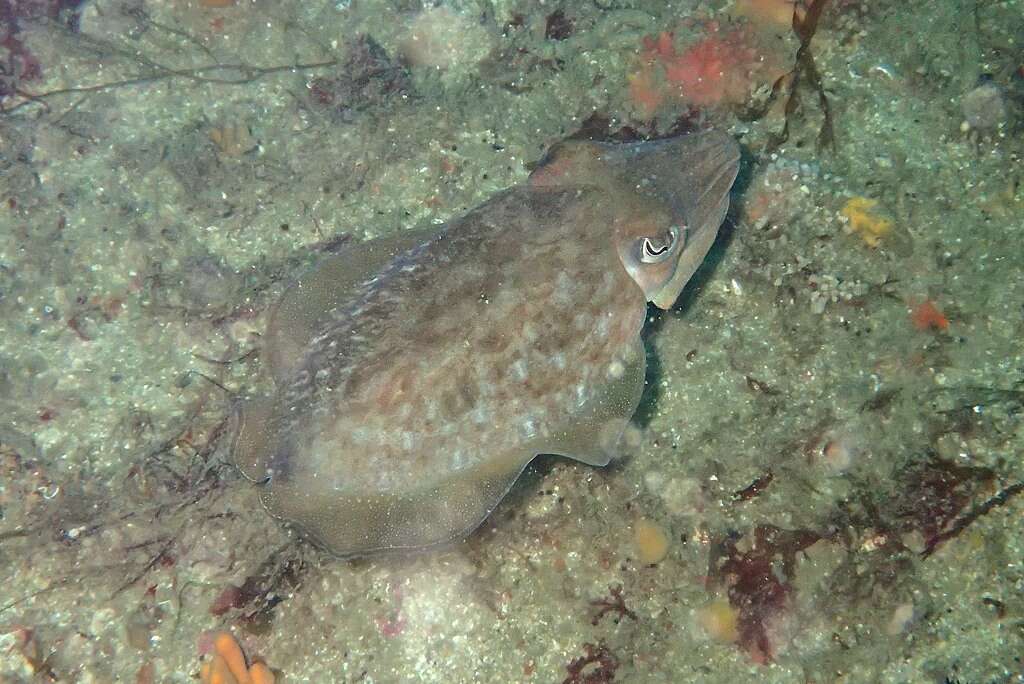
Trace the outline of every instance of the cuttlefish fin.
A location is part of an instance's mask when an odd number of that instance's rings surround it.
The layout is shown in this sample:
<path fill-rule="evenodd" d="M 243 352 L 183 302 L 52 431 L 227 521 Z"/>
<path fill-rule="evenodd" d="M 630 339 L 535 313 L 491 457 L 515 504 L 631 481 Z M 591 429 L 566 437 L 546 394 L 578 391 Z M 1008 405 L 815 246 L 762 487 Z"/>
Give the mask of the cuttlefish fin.
<path fill-rule="evenodd" d="M 532 456 L 524 460 L 509 456 L 492 463 L 484 462 L 431 483 L 398 492 L 387 492 L 336 490 L 323 491 L 304 482 L 279 480 L 260 491 L 261 501 L 271 514 L 287 521 L 296 521 L 305 534 L 340 557 L 350 557 L 385 551 L 416 549 L 443 544 L 463 538 L 479 526 L 506 494 Z"/>
<path fill-rule="evenodd" d="M 257 397 L 237 404 L 234 408 L 231 418 L 232 423 L 229 434 L 233 434 L 232 458 L 244 477 L 255 482 L 262 482 L 267 476 L 267 467 L 269 452 L 272 447 L 268 426 L 274 404 L 270 397 Z"/>
<path fill-rule="evenodd" d="M 571 424 L 541 445 L 537 452 L 559 455 L 594 466 L 605 466 L 619 453 L 622 436 L 639 403 L 645 383 L 646 362 L 644 346 L 638 337 L 632 349 L 608 371 L 612 378 L 582 407 L 581 412 Z"/>
<path fill-rule="evenodd" d="M 264 351 L 273 378 L 279 383 L 289 375 L 301 358 L 311 339 L 320 328 L 331 311 L 348 300 L 359 286 L 374 276 L 394 257 L 427 241 L 437 231 L 433 230 L 414 230 L 346 246 L 343 252 L 324 259 L 289 286 L 272 312 L 265 337 Z"/>

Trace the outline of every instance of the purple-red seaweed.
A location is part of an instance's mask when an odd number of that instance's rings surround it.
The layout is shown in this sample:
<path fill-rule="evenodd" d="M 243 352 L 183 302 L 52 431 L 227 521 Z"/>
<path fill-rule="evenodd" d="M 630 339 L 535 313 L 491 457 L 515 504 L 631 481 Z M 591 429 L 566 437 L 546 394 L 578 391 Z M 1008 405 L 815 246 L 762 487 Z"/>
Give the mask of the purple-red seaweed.
<path fill-rule="evenodd" d="M 754 530 L 752 542 L 747 550 L 741 550 L 738 544 L 741 537 L 735 534 L 727 536 L 716 544 L 709 559 L 709 585 L 725 587 L 730 605 L 738 611 L 737 641 L 758 662 L 771 662 L 775 650 L 769 638 L 768 623 L 788 607 L 793 587 L 791 583 L 796 563 L 796 555 L 823 537 L 812 530 L 786 530 L 770 525 L 759 525 Z M 775 567 L 781 567 L 782 573 L 776 573 Z"/>
<path fill-rule="evenodd" d="M 47 21 L 58 22 L 71 31 L 78 31 L 79 11 L 85 0 L 0 0 L 0 106 L 8 98 L 21 92 L 21 84 L 38 80 L 43 76 L 43 66 L 39 59 L 26 45 L 21 35 L 25 25 L 30 22 Z"/>
<path fill-rule="evenodd" d="M 383 47 L 367 35 L 360 35 L 350 49 L 344 60 L 332 75 L 312 78 L 307 85 L 311 109 L 325 113 L 333 119 L 343 122 L 350 121 L 361 111 L 386 105 L 393 97 L 409 94 L 413 88 L 407 70 L 390 57 Z"/>
<path fill-rule="evenodd" d="M 596 626 L 606 614 L 611 613 L 615 614 L 613 621 L 617 624 L 624 616 L 636 621 L 637 617 L 635 612 L 627 608 L 622 594 L 623 590 L 623 585 L 609 585 L 610 596 L 590 601 L 590 605 L 597 609 L 591 620 L 591 624 Z"/>
<path fill-rule="evenodd" d="M 567 666 L 568 675 L 561 684 L 604 684 L 614 680 L 615 673 L 619 666 L 618 658 L 612 654 L 602 641 L 597 644 L 585 643 L 583 647 L 585 652 L 583 656 L 572 660 Z"/>

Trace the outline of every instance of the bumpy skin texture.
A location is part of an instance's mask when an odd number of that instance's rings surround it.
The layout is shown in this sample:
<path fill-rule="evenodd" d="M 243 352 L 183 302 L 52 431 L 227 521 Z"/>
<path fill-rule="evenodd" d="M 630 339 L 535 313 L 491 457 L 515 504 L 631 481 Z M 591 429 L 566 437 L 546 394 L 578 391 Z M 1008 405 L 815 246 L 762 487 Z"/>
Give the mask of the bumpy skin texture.
<path fill-rule="evenodd" d="M 737 145 L 725 136 L 711 133 L 640 145 L 566 144 L 555 149 L 526 185 L 505 191 L 432 235 L 406 235 L 356 246 L 298 281 L 282 298 L 267 333 L 267 353 L 279 391 L 272 397 L 248 403 L 240 412 L 234 459 L 245 475 L 260 484 L 260 498 L 271 513 L 296 525 L 314 540 L 342 557 L 434 545 L 464 536 L 488 515 L 531 459 L 541 453 L 560 454 L 599 466 L 608 463 L 643 390 L 644 358 L 640 337 L 648 300 L 668 308 L 706 253 L 723 218 L 738 161 Z"/>

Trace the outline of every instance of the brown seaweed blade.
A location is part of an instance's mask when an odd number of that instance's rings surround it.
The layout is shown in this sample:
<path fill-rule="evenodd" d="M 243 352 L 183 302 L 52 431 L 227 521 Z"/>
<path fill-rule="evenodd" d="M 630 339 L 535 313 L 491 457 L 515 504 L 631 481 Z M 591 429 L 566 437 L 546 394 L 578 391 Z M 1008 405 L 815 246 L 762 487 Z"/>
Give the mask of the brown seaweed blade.
<path fill-rule="evenodd" d="M 770 93 L 763 105 L 748 112 L 745 118 L 751 121 L 758 121 L 767 114 L 785 92 L 784 119 L 783 128 L 770 136 L 767 146 L 768 151 L 776 149 L 789 140 L 791 122 L 800 108 L 800 90 L 805 78 L 816 94 L 823 118 L 817 139 L 818 148 L 835 149 L 835 141 L 831 107 L 810 45 L 817 31 L 819 21 L 829 0 L 812 0 L 802 17 L 795 7 L 792 17 L 792 29 L 800 41 L 795 57 L 793 68 L 775 80 Z"/>

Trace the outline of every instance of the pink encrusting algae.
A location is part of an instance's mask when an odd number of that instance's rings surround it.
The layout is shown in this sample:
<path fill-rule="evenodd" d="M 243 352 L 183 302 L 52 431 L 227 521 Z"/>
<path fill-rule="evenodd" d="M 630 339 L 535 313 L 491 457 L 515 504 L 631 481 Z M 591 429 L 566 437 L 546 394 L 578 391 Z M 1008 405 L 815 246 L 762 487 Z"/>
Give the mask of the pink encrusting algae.
<path fill-rule="evenodd" d="M 723 28 L 715 21 L 707 25 L 707 33 L 695 41 L 680 47 L 674 32 L 668 31 L 644 38 L 641 53 L 642 67 L 629 78 L 630 98 L 642 115 L 649 116 L 664 103 L 674 101 L 685 105 L 701 107 L 741 104 L 745 102 L 751 90 L 761 84 L 770 83 L 784 72 L 773 57 L 761 48 L 756 37 L 744 27 Z"/>

